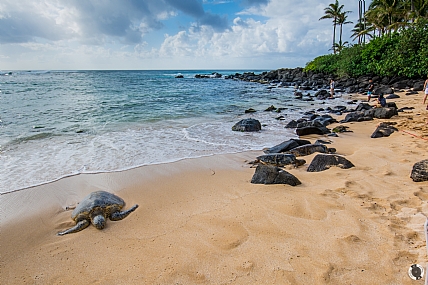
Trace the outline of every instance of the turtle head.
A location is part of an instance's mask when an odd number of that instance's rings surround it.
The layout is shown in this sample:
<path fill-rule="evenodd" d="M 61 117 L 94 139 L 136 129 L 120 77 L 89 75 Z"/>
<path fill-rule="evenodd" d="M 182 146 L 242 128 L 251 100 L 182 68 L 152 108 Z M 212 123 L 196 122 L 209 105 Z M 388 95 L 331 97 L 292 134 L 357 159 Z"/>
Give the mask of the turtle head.
<path fill-rule="evenodd" d="M 97 229 L 101 230 L 105 227 L 106 223 L 105 217 L 102 215 L 101 214 L 94 216 L 92 219 L 92 223 Z"/>

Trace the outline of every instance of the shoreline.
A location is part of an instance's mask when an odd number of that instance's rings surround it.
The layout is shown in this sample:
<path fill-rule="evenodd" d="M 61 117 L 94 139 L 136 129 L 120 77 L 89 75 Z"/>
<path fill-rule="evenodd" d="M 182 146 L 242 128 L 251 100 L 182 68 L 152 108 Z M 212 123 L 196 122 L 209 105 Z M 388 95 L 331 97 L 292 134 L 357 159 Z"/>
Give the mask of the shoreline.
<path fill-rule="evenodd" d="M 215 154 L 203 155 L 196 157 L 190 157 L 180 158 L 173 160 L 169 161 L 146 164 L 141 165 L 131 166 L 127 168 L 115 170 L 102 170 L 90 172 L 85 172 L 73 173 L 48 181 L 33 185 L 27 186 L 20 188 L 11 190 L 4 192 L 0 192 L 0 197 L 9 194 L 17 192 L 25 191 L 34 188 L 41 187 L 66 179 L 83 175 L 97 175 L 102 174 L 107 175 L 109 174 L 120 173 L 133 170 L 140 168 L 154 166 L 173 164 L 181 161 L 186 160 L 200 159 L 209 157 L 214 156 L 230 156 L 239 155 L 245 153 L 260 152 L 256 150 L 245 150 L 245 151 L 225 153 Z"/>
<path fill-rule="evenodd" d="M 355 168 L 345 170 L 334 167 L 324 172 L 309 173 L 305 170 L 315 154 L 303 157 L 307 162 L 303 167 L 286 169 L 301 180 L 302 185 L 294 187 L 283 185 L 256 185 L 249 183 L 255 170 L 247 163 L 263 152 L 257 151 L 202 157 L 155 165 L 149 165 L 114 173 L 80 174 L 23 191 L 1 195 L 2 236 L 0 254 L 4 284 L 40 283 L 119 284 L 326 284 L 364 283 L 379 284 L 423 284 L 422 280 L 414 282 L 407 275 L 408 267 L 416 262 L 424 266 L 427 262 L 423 225 L 428 208 L 428 182 L 415 183 L 410 179 L 411 165 L 425 158 L 428 135 L 425 111 L 421 103 L 423 93 L 394 100 L 400 106 L 416 107 L 413 111 L 405 112 L 389 119 L 355 123 L 344 123 L 353 133 L 341 133 L 337 138 L 314 135 L 301 137 L 313 142 L 318 138 L 329 139 L 340 154 L 355 164 Z M 126 208 L 138 203 L 140 207 L 123 221 L 115 222 L 108 221 L 106 229 L 99 231 L 91 226 L 81 232 L 61 237 L 55 236 L 56 232 L 73 225 L 68 208 L 75 206 L 88 192 L 103 190 L 115 193 L 124 199 L 127 204 Z M 371 139 L 370 136 L 379 122 L 394 121 L 399 131 L 386 138 Z M 411 131 L 416 137 L 403 132 Z"/>

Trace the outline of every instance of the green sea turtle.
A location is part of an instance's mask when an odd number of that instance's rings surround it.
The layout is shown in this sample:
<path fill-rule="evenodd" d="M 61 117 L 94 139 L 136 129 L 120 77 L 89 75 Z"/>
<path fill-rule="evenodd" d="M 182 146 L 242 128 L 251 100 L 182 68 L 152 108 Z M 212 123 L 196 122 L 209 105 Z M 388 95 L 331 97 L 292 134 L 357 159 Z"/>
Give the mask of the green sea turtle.
<path fill-rule="evenodd" d="M 92 223 L 96 228 L 100 230 L 104 228 L 106 224 L 106 219 L 108 218 L 113 221 L 117 221 L 126 218 L 129 214 L 137 209 L 139 205 L 135 205 L 125 211 L 120 211 L 125 205 L 124 200 L 115 195 L 105 191 L 97 191 L 91 193 L 83 199 L 83 200 L 73 211 L 71 217 L 77 224 L 73 227 L 56 234 L 61 236 L 66 234 L 73 233 L 83 230 Z"/>

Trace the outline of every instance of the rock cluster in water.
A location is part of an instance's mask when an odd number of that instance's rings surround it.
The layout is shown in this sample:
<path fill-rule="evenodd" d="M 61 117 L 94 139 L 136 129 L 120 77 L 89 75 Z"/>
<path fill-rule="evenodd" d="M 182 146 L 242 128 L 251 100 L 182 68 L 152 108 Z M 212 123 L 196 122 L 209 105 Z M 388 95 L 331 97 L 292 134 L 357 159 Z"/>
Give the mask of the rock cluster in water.
<path fill-rule="evenodd" d="M 386 76 L 382 77 L 378 76 L 362 76 L 355 78 L 337 78 L 333 75 L 329 75 L 311 72 L 305 72 L 303 68 L 299 68 L 289 69 L 283 68 L 281 69 L 274 70 L 267 72 L 263 72 L 259 74 L 255 74 L 254 72 L 247 72 L 242 74 L 238 73 L 231 75 L 225 76 L 226 79 L 234 79 L 252 82 L 267 83 L 276 83 L 285 86 L 300 86 L 300 90 L 316 90 L 325 88 L 329 85 L 330 79 L 334 79 L 335 81 L 336 88 L 344 90 L 347 93 L 362 93 L 366 91 L 369 79 L 372 79 L 375 85 L 374 95 L 385 94 L 392 94 L 398 90 L 410 89 L 414 92 L 423 90 L 424 79 L 411 79 L 400 76 L 396 76 L 390 77 Z"/>
<path fill-rule="evenodd" d="M 248 119 L 244 119 L 235 124 L 232 128 L 233 131 L 250 132 L 256 132 L 261 130 L 261 124 L 258 120 L 250 118 Z"/>

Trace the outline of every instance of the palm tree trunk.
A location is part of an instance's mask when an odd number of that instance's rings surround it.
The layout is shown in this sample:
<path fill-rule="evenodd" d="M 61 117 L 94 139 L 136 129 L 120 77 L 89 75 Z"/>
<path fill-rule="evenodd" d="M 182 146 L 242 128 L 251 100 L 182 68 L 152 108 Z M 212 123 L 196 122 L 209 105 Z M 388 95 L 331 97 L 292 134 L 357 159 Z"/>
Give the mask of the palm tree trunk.
<path fill-rule="evenodd" d="M 336 18 L 334 18 L 334 23 L 333 27 L 334 25 L 333 40 L 333 46 L 332 44 L 334 54 L 336 54 L 335 44 L 336 28 Z"/>

